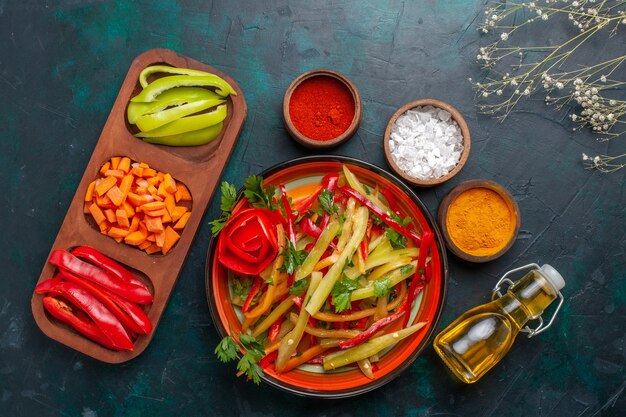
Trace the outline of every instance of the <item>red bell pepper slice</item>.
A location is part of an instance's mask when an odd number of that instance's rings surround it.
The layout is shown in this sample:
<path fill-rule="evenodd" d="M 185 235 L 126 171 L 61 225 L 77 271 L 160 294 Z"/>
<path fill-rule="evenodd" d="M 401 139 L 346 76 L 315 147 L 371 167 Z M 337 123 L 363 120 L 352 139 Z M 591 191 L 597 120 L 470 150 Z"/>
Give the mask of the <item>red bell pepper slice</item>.
<path fill-rule="evenodd" d="M 361 344 L 370 338 L 376 333 L 383 327 L 393 322 L 401 317 L 406 314 L 406 310 L 401 309 L 396 312 L 373 323 L 368 329 L 356 336 L 350 339 L 340 342 L 338 346 L 341 349 L 346 349 L 354 347 Z"/>
<path fill-rule="evenodd" d="M 403 217 L 401 212 L 397 203 L 397 200 L 395 196 L 391 190 L 384 188 L 383 187 L 380 191 L 386 199 L 388 203 L 391 210 L 397 215 L 401 217 Z"/>
<path fill-rule="evenodd" d="M 71 253 L 76 257 L 87 260 L 105 270 L 109 273 L 125 281 L 148 289 L 148 286 L 141 280 L 136 277 L 129 271 L 117 262 L 91 247 L 87 246 L 80 246 L 71 250 Z"/>
<path fill-rule="evenodd" d="M 432 243 L 434 238 L 434 234 L 430 231 L 425 231 L 422 236 L 422 240 L 420 243 L 420 250 L 418 258 L 417 271 L 421 275 L 425 274 L 425 262 Z"/>
<path fill-rule="evenodd" d="M 271 325 L 269 329 L 268 338 L 271 342 L 275 342 L 279 334 L 282 322 L 283 322 L 284 316 L 281 316 Z"/>
<path fill-rule="evenodd" d="M 255 276 L 254 280 L 248 295 L 246 298 L 242 307 L 242 313 L 247 313 L 250 307 L 252 301 L 259 291 L 261 287 L 262 280 L 259 276 Z"/>
<path fill-rule="evenodd" d="M 227 268 L 242 275 L 257 275 L 271 263 L 277 255 L 278 249 L 276 231 L 277 217 L 270 210 L 258 208 L 249 208 L 241 211 L 234 215 L 225 225 L 218 239 L 217 251 L 219 261 Z"/>
<path fill-rule="evenodd" d="M 345 186 L 339 189 L 345 195 L 355 198 L 360 203 L 365 206 L 391 228 L 397 232 L 408 238 L 413 239 L 416 245 L 420 244 L 422 238 L 413 230 L 411 230 L 399 224 L 390 216 L 375 205 L 364 196 L 355 190 L 348 186 Z"/>
<path fill-rule="evenodd" d="M 42 300 L 43 306 L 47 312 L 57 319 L 69 325 L 81 334 L 101 345 L 109 349 L 118 351 L 123 350 L 114 345 L 95 324 L 86 318 L 84 319 L 74 313 L 74 308 L 67 302 L 52 296 L 45 296 Z"/>
<path fill-rule="evenodd" d="M 339 177 L 338 173 L 333 172 L 326 175 L 322 178 L 321 184 L 312 195 L 306 198 L 295 203 L 294 210 L 298 212 L 299 215 L 301 215 L 307 211 L 317 200 L 323 189 L 327 189 L 331 192 L 335 190 Z"/>
<path fill-rule="evenodd" d="M 152 329 L 152 325 L 146 313 L 136 304 L 128 301 L 114 293 L 104 288 L 90 282 L 66 270 L 60 269 L 58 275 L 84 288 L 97 298 L 97 299 L 117 317 L 125 328 L 139 334 L 148 334 Z"/>
<path fill-rule="evenodd" d="M 295 305 L 300 309 L 302 308 L 303 301 L 303 297 L 301 296 L 293 296 L 292 299 Z"/>
<path fill-rule="evenodd" d="M 80 260 L 69 252 L 62 250 L 56 250 L 52 252 L 48 261 L 58 267 L 69 271 L 85 279 L 100 285 L 105 288 L 108 289 L 126 299 L 141 304 L 150 304 L 153 300 L 153 295 L 144 287 L 133 284 L 114 276 L 95 266 Z"/>
<path fill-rule="evenodd" d="M 258 363 L 261 368 L 264 369 L 268 368 L 273 362 L 275 362 L 278 356 L 278 350 L 276 350 L 264 356 Z"/>
<path fill-rule="evenodd" d="M 322 229 L 314 223 L 311 219 L 307 217 L 302 219 L 300 223 L 301 232 L 312 237 L 318 239 L 322 232 Z"/>
<path fill-rule="evenodd" d="M 60 295 L 64 298 L 68 299 L 73 305 L 85 312 L 108 339 L 114 347 L 123 350 L 133 350 L 133 344 L 119 320 L 93 295 L 85 289 L 71 282 L 63 281 L 54 286 L 49 292 Z"/>

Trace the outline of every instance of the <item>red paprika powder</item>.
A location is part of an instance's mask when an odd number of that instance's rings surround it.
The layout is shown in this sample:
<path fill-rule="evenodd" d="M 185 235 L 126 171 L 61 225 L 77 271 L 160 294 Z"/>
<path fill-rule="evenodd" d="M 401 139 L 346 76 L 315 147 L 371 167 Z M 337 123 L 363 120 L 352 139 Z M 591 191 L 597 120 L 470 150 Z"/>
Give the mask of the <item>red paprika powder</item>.
<path fill-rule="evenodd" d="M 303 135 L 310 139 L 321 141 L 327 141 L 337 138 L 347 130 L 351 124 L 355 114 L 355 104 L 354 99 L 348 87 L 339 80 L 328 76 L 316 76 L 304 80 L 293 92 L 289 104 L 289 116 L 295 128 Z"/>

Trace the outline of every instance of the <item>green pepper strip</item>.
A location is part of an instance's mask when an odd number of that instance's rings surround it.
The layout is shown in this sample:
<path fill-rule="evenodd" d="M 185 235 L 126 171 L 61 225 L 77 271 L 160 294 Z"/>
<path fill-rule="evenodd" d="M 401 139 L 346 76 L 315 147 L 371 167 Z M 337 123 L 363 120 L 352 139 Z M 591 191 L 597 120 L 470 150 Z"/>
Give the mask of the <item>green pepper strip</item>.
<path fill-rule="evenodd" d="M 194 101 L 174 107 L 169 108 L 161 111 L 143 116 L 137 119 L 135 123 L 140 130 L 144 132 L 153 130 L 178 119 L 210 108 L 222 104 L 226 100 L 213 99 L 209 100 L 202 100 Z"/>
<path fill-rule="evenodd" d="M 224 98 L 230 94 L 236 95 L 234 89 L 223 79 L 215 75 L 200 76 L 176 75 L 160 78 L 149 84 L 136 96 L 131 99 L 131 102 L 151 102 L 155 100 L 157 96 L 170 89 L 180 87 L 216 87 L 216 93 Z"/>
<path fill-rule="evenodd" d="M 223 126 L 223 121 L 217 124 L 206 128 L 174 135 L 159 137 L 147 137 L 142 139 L 147 143 L 171 146 L 194 146 L 203 145 L 210 142 L 218 137 L 222 130 Z"/>
<path fill-rule="evenodd" d="M 211 75 L 213 74 L 203 71 L 184 68 L 180 68 L 162 65 L 154 65 L 144 68 L 140 74 L 139 79 L 140 84 L 144 88 L 149 84 L 147 78 L 151 75 L 157 73 L 163 73 L 184 75 L 197 76 L 202 76 Z"/>
<path fill-rule="evenodd" d="M 199 87 L 181 87 L 168 90 L 159 95 L 157 99 L 149 103 L 137 102 L 130 102 L 127 111 L 127 117 L 130 124 L 135 124 L 136 120 L 142 116 L 160 111 L 169 107 L 200 100 L 204 100 L 221 99 L 215 92 Z"/>
<path fill-rule="evenodd" d="M 223 103 L 212 112 L 180 118 L 153 130 L 136 134 L 136 136 L 141 138 L 150 137 L 157 137 L 170 136 L 205 128 L 221 122 L 227 117 L 227 106 Z"/>

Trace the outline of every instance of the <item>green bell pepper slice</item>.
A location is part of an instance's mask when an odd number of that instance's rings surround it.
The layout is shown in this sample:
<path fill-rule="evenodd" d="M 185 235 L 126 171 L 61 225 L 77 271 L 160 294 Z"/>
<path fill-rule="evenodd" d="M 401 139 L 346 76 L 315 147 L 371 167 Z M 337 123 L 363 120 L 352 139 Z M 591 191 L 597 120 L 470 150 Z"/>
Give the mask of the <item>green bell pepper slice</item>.
<path fill-rule="evenodd" d="M 144 68 L 141 72 L 139 78 L 139 82 L 144 89 L 148 84 L 147 78 L 151 75 L 157 73 L 163 73 L 183 75 L 197 76 L 201 76 L 212 75 L 212 74 L 204 71 L 182 68 L 175 67 L 163 65 L 155 65 Z"/>
<path fill-rule="evenodd" d="M 136 136 L 141 138 L 170 136 L 201 129 L 220 123 L 227 117 L 227 105 L 222 104 L 213 111 L 208 113 L 180 118 L 164 125 L 153 130 L 138 133 Z"/>
<path fill-rule="evenodd" d="M 234 90 L 224 79 L 212 74 L 204 76 L 176 75 L 160 78 L 149 84 L 136 96 L 131 99 L 131 102 L 153 102 L 159 95 L 168 90 L 179 87 L 216 87 L 215 92 L 224 98 L 230 94 L 237 95 Z"/>
<path fill-rule="evenodd" d="M 142 116 L 160 111 L 172 106 L 188 103 L 199 100 L 203 100 L 222 99 L 219 95 L 214 92 L 204 88 L 198 87 L 180 87 L 168 90 L 159 95 L 157 99 L 151 102 L 146 103 L 142 102 L 130 102 L 127 109 L 127 118 L 130 124 L 135 124 L 136 120 Z"/>
<path fill-rule="evenodd" d="M 148 143 L 179 147 L 184 146 L 196 146 L 203 145 L 212 141 L 218 137 L 222 130 L 223 126 L 223 122 L 220 122 L 212 126 L 206 127 L 206 128 L 174 135 L 159 137 L 146 137 L 142 139 Z"/>
<path fill-rule="evenodd" d="M 209 100 L 202 100 L 194 101 L 174 107 L 169 108 L 158 112 L 142 116 L 136 120 L 137 127 L 143 132 L 153 130 L 166 124 L 181 118 L 210 108 L 222 104 L 226 100 L 214 99 Z"/>

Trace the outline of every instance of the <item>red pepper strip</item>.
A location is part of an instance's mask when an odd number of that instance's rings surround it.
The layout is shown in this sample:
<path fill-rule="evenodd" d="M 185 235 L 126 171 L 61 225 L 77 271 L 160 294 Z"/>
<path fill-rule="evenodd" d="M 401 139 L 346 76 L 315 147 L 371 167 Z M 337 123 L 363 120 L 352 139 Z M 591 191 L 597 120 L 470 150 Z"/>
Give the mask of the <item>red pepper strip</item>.
<path fill-rule="evenodd" d="M 426 277 L 426 283 L 430 282 L 430 280 L 432 276 L 432 263 L 428 263 L 426 266 L 426 274 L 425 279 Z"/>
<path fill-rule="evenodd" d="M 403 303 L 401 310 L 406 311 L 407 314 L 403 320 L 402 328 L 404 328 L 407 326 L 411 311 L 412 305 L 417 296 L 425 286 L 424 280 L 418 280 L 416 275 L 415 276 L 408 291 L 407 297 Z"/>
<path fill-rule="evenodd" d="M 84 288 L 71 282 L 63 281 L 53 287 L 49 292 L 60 295 L 67 299 L 78 308 L 85 312 L 108 339 L 114 347 L 123 350 L 133 350 L 133 344 L 120 322 L 97 298 Z"/>
<path fill-rule="evenodd" d="M 308 320 L 308 324 L 313 328 L 317 328 L 318 324 L 318 320 L 311 316 L 310 316 Z M 309 341 L 311 346 L 315 345 L 315 341 L 316 337 L 313 334 L 309 334 Z"/>
<path fill-rule="evenodd" d="M 373 225 L 373 221 L 372 218 L 368 218 L 368 223 L 364 239 L 362 240 L 359 248 L 363 261 L 366 261 L 368 256 L 368 250 L 369 242 Z"/>
<path fill-rule="evenodd" d="M 306 362 L 308 364 L 318 365 L 322 365 L 323 363 L 323 356 L 321 355 L 319 355 L 315 357 Z"/>
<path fill-rule="evenodd" d="M 119 296 L 68 271 L 60 269 L 58 275 L 84 288 L 97 298 L 97 299 L 117 317 L 125 328 L 130 330 L 139 334 L 148 334 L 152 329 L 152 324 L 144 311 L 136 304 L 128 301 Z"/>
<path fill-rule="evenodd" d="M 287 219 L 287 225 L 289 240 L 295 250 L 296 244 L 296 240 L 295 236 L 294 223 L 295 219 L 289 202 L 284 184 L 280 184 L 281 193 L 281 197 Z M 290 288 L 294 281 L 294 275 L 289 273 L 287 281 L 287 286 Z"/>
<path fill-rule="evenodd" d="M 304 249 L 307 252 L 311 252 L 315 246 L 315 244 L 314 243 L 310 243 L 306 245 Z"/>
<path fill-rule="evenodd" d="M 54 276 L 54 277 L 44 281 L 36 285 L 35 289 L 35 293 L 41 294 L 45 294 L 51 291 L 51 289 L 62 281 L 62 279 L 58 274 Z"/>
<path fill-rule="evenodd" d="M 141 280 L 136 277 L 129 271 L 120 264 L 104 255 L 92 247 L 86 246 L 80 246 L 71 250 L 71 253 L 76 257 L 87 260 L 105 270 L 115 276 L 130 283 L 141 286 L 148 289 L 147 285 Z"/>
<path fill-rule="evenodd" d="M 365 329 L 366 326 L 369 319 L 369 317 L 364 317 L 364 318 L 354 321 L 352 327 L 354 329 Z"/>
<path fill-rule="evenodd" d="M 300 223 L 301 231 L 306 234 L 316 239 L 318 239 L 322 232 L 322 229 L 314 223 L 311 219 L 307 217 L 308 218 L 303 218 L 301 222 Z"/>
<path fill-rule="evenodd" d="M 278 350 L 276 350 L 264 356 L 259 362 L 259 366 L 263 369 L 265 369 L 271 365 L 277 358 L 278 354 Z"/>
<path fill-rule="evenodd" d="M 377 364 L 375 363 L 371 363 L 371 368 L 372 372 L 375 372 L 379 370 L 379 368 Z"/>
<path fill-rule="evenodd" d="M 109 349 L 118 351 L 122 350 L 113 345 L 100 329 L 92 322 L 87 319 L 82 319 L 73 312 L 71 306 L 64 301 L 51 296 L 44 296 L 42 302 L 44 307 L 52 316 L 61 321 L 68 324 L 78 332 L 99 344 Z"/>
<path fill-rule="evenodd" d="M 271 342 L 275 341 L 279 334 L 282 322 L 283 322 L 284 316 L 281 316 L 270 326 L 269 331 L 268 337 Z"/>
<path fill-rule="evenodd" d="M 247 313 L 249 309 L 251 303 L 253 299 L 257 294 L 260 290 L 262 281 L 260 277 L 256 276 L 254 280 L 248 295 L 242 307 L 242 313 Z"/>
<path fill-rule="evenodd" d="M 350 339 L 340 342 L 338 345 L 340 349 L 346 349 L 354 347 L 361 344 L 370 338 L 376 333 L 383 327 L 393 322 L 403 316 L 407 312 L 403 309 L 396 312 L 373 323 L 368 329 L 356 336 Z"/>
<path fill-rule="evenodd" d="M 337 173 L 333 172 L 326 175 L 322 178 L 321 184 L 312 195 L 303 200 L 297 202 L 294 208 L 300 215 L 304 214 L 317 200 L 323 189 L 327 189 L 332 192 L 336 187 L 339 177 Z"/>
<path fill-rule="evenodd" d="M 356 199 L 360 203 L 365 206 L 390 227 L 397 232 L 408 238 L 413 239 L 416 245 L 420 244 L 421 238 L 414 230 L 410 230 L 396 222 L 391 216 L 384 212 L 365 197 L 355 190 L 348 186 L 340 187 L 340 191 L 345 194 Z"/>
<path fill-rule="evenodd" d="M 131 301 L 141 304 L 148 304 L 153 301 L 153 297 L 145 287 L 139 286 L 122 280 L 111 275 L 102 269 L 80 260 L 69 252 L 62 250 L 54 250 L 50 256 L 49 262 L 63 269 L 65 269 L 83 278 L 98 284 Z"/>
<path fill-rule="evenodd" d="M 417 266 L 417 270 L 421 276 L 422 275 L 425 274 L 425 262 L 432 242 L 435 235 L 430 231 L 424 231 L 420 245 L 420 249 Z"/>
<path fill-rule="evenodd" d="M 379 191 L 383 194 L 387 201 L 391 210 L 396 214 L 401 217 L 403 217 L 401 212 L 398 207 L 397 200 L 395 196 L 391 190 L 384 188 L 383 188 Z"/>

